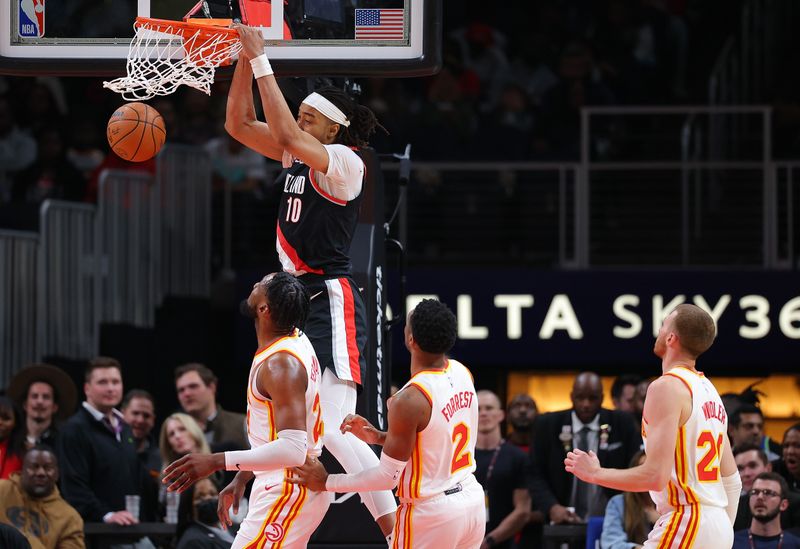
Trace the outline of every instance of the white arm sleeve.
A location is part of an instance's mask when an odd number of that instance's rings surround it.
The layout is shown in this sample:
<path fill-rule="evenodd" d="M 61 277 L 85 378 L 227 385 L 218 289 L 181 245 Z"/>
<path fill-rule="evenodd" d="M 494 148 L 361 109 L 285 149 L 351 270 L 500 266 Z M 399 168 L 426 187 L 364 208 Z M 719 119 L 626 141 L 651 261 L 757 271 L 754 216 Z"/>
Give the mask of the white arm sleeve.
<path fill-rule="evenodd" d="M 285 429 L 277 433 L 277 439 L 259 447 L 248 450 L 225 452 L 225 468 L 229 471 L 245 470 L 250 471 L 266 471 L 289 467 L 301 466 L 305 463 L 307 448 L 307 432 L 299 430 Z"/>
<path fill-rule="evenodd" d="M 325 174 L 315 173 L 315 181 L 322 191 L 338 200 L 349 201 L 359 196 L 361 192 L 365 170 L 364 162 L 351 148 L 338 144 L 324 145 L 328 153 L 329 161 L 328 169 Z"/>
<path fill-rule="evenodd" d="M 728 501 L 726 508 L 726 511 L 730 519 L 732 525 L 735 523 L 742 486 L 742 485 L 739 473 L 738 471 L 728 476 L 722 478 L 723 486 L 727 495 Z"/>
<path fill-rule="evenodd" d="M 399 461 L 382 452 L 378 466 L 353 474 L 334 474 L 327 477 L 326 490 L 332 492 L 367 492 L 381 490 L 390 490 L 396 487 L 401 473 L 406 465 L 407 461 Z"/>

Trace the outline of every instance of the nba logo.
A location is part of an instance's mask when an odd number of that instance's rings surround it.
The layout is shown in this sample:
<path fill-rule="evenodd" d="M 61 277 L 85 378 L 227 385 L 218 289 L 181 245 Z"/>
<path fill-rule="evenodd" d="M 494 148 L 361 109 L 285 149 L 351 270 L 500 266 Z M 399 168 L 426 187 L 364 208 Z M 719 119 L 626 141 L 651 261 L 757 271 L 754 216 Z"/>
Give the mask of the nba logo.
<path fill-rule="evenodd" d="M 18 0 L 19 4 L 18 33 L 21 38 L 40 38 L 44 36 L 45 30 L 45 0 Z"/>

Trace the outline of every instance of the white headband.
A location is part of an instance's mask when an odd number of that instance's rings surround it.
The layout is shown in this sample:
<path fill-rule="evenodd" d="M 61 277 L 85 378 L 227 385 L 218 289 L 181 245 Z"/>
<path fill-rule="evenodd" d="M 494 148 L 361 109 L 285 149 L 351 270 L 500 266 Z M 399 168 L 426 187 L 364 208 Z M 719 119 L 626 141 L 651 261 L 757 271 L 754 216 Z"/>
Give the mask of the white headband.
<path fill-rule="evenodd" d="M 331 120 L 346 127 L 349 127 L 350 123 L 344 113 L 330 101 L 323 96 L 315 92 L 313 92 L 301 102 L 312 107 Z"/>

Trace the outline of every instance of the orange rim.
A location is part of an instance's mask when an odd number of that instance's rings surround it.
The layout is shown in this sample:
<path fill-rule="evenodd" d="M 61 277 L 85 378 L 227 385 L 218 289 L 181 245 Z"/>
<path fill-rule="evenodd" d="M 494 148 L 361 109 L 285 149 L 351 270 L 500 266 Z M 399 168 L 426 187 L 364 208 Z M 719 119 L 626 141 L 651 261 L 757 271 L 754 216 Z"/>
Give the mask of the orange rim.
<path fill-rule="evenodd" d="M 199 31 L 199 35 L 205 39 L 221 34 L 225 35 L 229 38 L 234 38 L 238 36 L 238 32 L 228 26 L 232 23 L 232 19 L 210 19 L 198 18 L 187 21 L 180 21 L 159 19 L 144 17 L 137 17 L 134 26 L 138 28 L 145 27 L 157 32 L 162 32 L 172 34 L 179 34 L 184 38 L 189 38 Z"/>

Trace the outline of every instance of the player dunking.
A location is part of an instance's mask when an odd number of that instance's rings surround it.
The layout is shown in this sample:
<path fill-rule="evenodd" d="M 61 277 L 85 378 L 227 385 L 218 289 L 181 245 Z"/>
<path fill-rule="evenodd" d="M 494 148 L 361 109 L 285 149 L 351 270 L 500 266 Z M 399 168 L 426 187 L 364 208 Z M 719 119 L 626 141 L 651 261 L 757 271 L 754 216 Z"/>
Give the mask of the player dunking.
<path fill-rule="evenodd" d="M 264 41 L 258 30 L 243 26 L 237 26 L 244 49 L 235 70 L 227 104 L 226 129 L 238 141 L 268 157 L 284 161 L 283 190 L 277 224 L 277 250 L 283 269 L 298 276 L 311 295 L 311 309 L 305 330 L 315 349 L 323 369 L 321 393 L 324 423 L 331 427 L 324 434 L 324 444 L 347 472 L 357 472 L 377 465 L 378 459 L 368 446 L 353 436 L 341 434 L 336 428 L 346 415 L 355 412 L 358 385 L 365 374 L 366 316 L 359 289 L 351 277 L 349 250 L 358 218 L 365 172 L 364 163 L 353 149 L 364 146 L 379 124 L 369 108 L 358 105 L 340 90 L 330 87 L 311 94 L 301 103 L 296 121 L 292 115 L 273 75 L 264 51 Z M 362 493 L 361 498 L 387 537 L 392 531 L 396 504 L 391 492 Z M 267 123 L 256 120 L 252 95 L 253 76 L 256 80 Z"/>
<path fill-rule="evenodd" d="M 322 520 L 330 504 L 327 494 L 311 491 L 287 482 L 292 472 L 287 468 L 303 463 L 307 456 L 319 456 L 322 450 L 319 388 L 321 371 L 311 343 L 300 330 L 308 314 L 309 298 L 306 288 L 290 273 L 277 273 L 266 277 L 255 285 L 248 299 L 242 303 L 242 312 L 254 320 L 259 345 L 249 373 L 247 391 L 247 428 L 251 449 L 206 455 L 190 454 L 167 466 L 163 482 L 169 484 L 169 490 L 183 491 L 197 480 L 221 469 L 239 471 L 231 484 L 220 493 L 218 509 L 221 523 L 231 525 L 228 510 L 232 503 L 236 509 L 248 482 L 255 476 L 247 516 L 239 528 L 232 549 L 253 548 L 305 547 L 311 535 Z"/>
<path fill-rule="evenodd" d="M 404 333 L 405 343 L 411 354 L 411 379 L 388 403 L 388 432 L 380 432 L 359 415 L 348 416 L 340 427 L 343 432 L 351 432 L 366 442 L 384 446 L 379 465 L 357 474 L 328 474 L 317 460 L 309 459 L 290 482 L 305 483 L 310 490 L 348 491 L 392 489 L 399 484 L 397 494 L 402 504 L 398 508 L 392 549 L 439 549 L 444 548 L 475 549 L 481 546 L 485 528 L 484 493 L 474 476 L 475 466 L 474 456 L 478 424 L 478 403 L 472 377 L 466 367 L 446 356 L 456 339 L 456 321 L 452 312 L 437 300 L 423 300 L 408 316 Z"/>
<path fill-rule="evenodd" d="M 694 305 L 682 304 L 670 313 L 663 322 L 654 346 L 654 353 L 662 359 L 662 376 L 649 386 L 644 405 L 642 432 L 647 456 L 644 464 L 626 470 L 602 468 L 595 454 L 576 449 L 568 453 L 565 462 L 566 469 L 584 481 L 619 490 L 635 492 L 649 490 L 660 516 L 644 545 L 644 549 L 730 548 L 733 542 L 733 528 L 742 484 L 727 438 L 727 415 L 718 393 L 713 385 L 696 367 L 696 359 L 710 347 L 715 337 L 715 325 L 709 314 Z"/>

